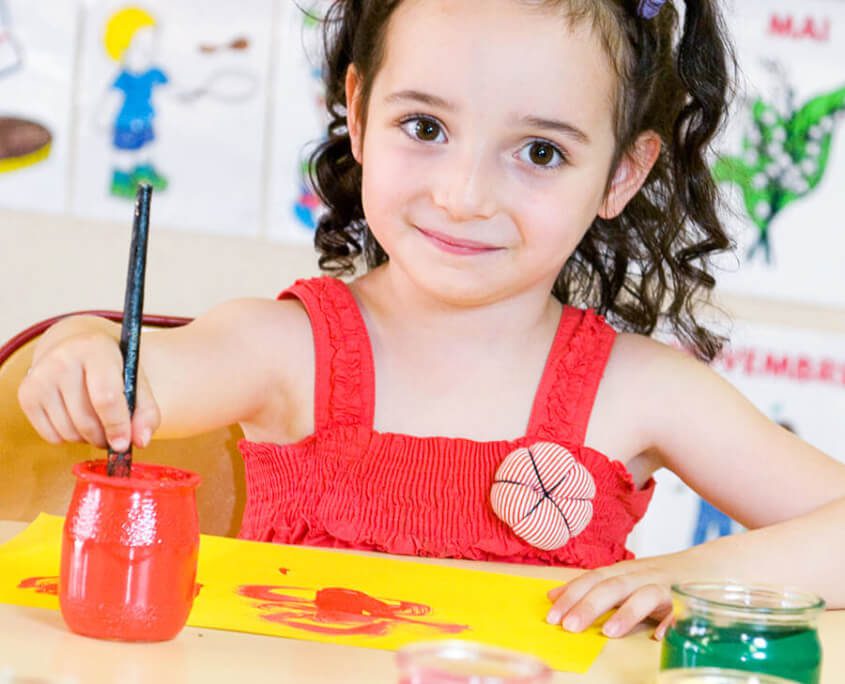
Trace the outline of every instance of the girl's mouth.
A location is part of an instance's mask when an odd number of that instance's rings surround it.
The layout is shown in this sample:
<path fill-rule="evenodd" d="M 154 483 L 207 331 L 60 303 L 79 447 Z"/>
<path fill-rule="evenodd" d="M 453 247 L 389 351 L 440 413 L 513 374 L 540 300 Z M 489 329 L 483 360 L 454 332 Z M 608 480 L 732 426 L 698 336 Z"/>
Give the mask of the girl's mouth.
<path fill-rule="evenodd" d="M 423 235 L 437 248 L 447 253 L 463 255 L 474 255 L 490 253 L 501 250 L 503 248 L 489 244 L 471 240 L 457 238 L 441 233 L 416 227 L 419 232 Z"/>

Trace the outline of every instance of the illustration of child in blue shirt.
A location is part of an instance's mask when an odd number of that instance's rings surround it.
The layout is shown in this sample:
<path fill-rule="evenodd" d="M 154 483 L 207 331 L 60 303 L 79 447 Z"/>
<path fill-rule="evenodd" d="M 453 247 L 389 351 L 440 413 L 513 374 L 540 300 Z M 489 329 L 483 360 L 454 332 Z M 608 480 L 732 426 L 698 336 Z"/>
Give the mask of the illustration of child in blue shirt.
<path fill-rule="evenodd" d="M 107 22 L 104 37 L 105 48 L 110 57 L 120 64 L 120 71 L 110 87 L 121 94 L 122 102 L 114 120 L 112 142 L 117 154 L 112 174 L 110 194 L 120 197 L 134 197 L 136 186 L 143 182 L 150 183 L 157 191 L 167 188 L 167 179 L 156 170 L 152 162 L 152 150 L 155 139 L 154 122 L 156 112 L 153 103 L 154 89 L 170 82 L 167 74 L 154 63 L 156 48 L 156 19 L 145 10 L 135 7 L 128 7 L 113 14 Z"/>

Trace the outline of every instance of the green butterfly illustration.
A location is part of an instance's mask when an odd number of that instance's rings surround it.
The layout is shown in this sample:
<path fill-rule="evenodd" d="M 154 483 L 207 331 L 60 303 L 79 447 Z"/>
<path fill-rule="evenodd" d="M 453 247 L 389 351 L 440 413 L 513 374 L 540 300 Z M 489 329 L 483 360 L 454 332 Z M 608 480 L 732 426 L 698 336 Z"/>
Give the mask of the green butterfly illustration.
<path fill-rule="evenodd" d="M 751 125 L 743 140 L 741 151 L 737 156 L 719 156 L 713 168 L 714 177 L 719 182 L 736 184 L 742 191 L 746 212 L 759 231 L 759 237 L 747 254 L 749 260 L 762 250 L 766 263 L 771 263 L 770 229 L 775 218 L 785 207 L 808 194 L 818 185 L 827 168 L 837 115 L 845 111 L 845 87 L 832 92 L 814 97 L 799 108 L 792 106 L 790 97 L 786 115 L 759 97 L 752 101 L 750 108 Z"/>

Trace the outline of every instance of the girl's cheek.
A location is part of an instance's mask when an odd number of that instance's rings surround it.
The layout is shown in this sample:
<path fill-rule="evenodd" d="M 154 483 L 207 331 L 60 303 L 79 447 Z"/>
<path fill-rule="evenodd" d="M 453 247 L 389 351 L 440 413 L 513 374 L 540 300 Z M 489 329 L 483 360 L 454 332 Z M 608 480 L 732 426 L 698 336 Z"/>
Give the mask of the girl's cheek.
<path fill-rule="evenodd" d="M 431 165 L 422 160 L 406 155 L 388 154 L 381 154 L 376 161 L 368 167 L 365 162 L 364 177 L 365 190 L 389 194 L 383 201 L 390 201 L 390 197 L 398 198 L 405 196 L 409 193 L 418 193 L 425 190 L 433 172 Z"/>

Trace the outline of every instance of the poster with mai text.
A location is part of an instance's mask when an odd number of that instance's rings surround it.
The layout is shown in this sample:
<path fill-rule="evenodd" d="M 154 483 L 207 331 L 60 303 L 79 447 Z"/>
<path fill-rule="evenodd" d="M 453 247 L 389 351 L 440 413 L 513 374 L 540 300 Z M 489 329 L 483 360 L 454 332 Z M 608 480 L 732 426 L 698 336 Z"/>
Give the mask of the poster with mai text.
<path fill-rule="evenodd" d="M 724 216 L 738 252 L 721 260 L 720 287 L 730 292 L 826 305 L 845 306 L 845 92 L 845 3 L 828 0 L 809 0 L 801 3 L 790 0 L 732 0 L 727 9 L 727 22 L 734 38 L 740 69 L 740 85 L 726 131 L 717 144 L 713 172 L 731 206 Z"/>

